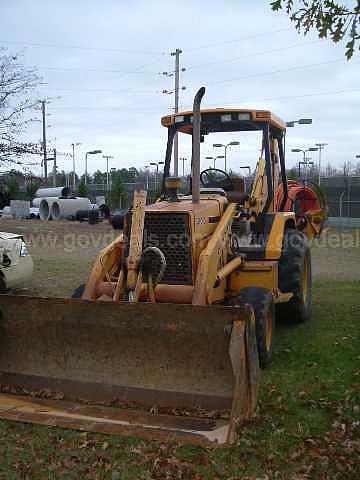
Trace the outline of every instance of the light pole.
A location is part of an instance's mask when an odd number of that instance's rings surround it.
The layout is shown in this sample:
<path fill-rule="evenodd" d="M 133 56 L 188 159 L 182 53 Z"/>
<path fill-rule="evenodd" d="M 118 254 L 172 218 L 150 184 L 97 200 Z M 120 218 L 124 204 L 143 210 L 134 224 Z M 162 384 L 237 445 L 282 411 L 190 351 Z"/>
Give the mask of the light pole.
<path fill-rule="evenodd" d="M 305 161 L 299 161 L 298 171 L 299 173 L 299 178 L 301 175 L 301 166 L 302 164 L 305 168 L 304 180 L 304 184 L 306 187 L 307 182 L 308 172 L 308 168 L 311 164 L 312 167 L 314 164 L 310 157 L 308 157 L 303 160 Z"/>
<path fill-rule="evenodd" d="M 309 169 L 310 167 L 310 169 L 314 167 L 314 163 L 315 162 L 311 161 L 311 157 L 306 157 L 305 160 L 306 161 L 305 168 L 305 186 L 307 183 Z"/>
<path fill-rule="evenodd" d="M 187 161 L 187 158 L 186 157 L 183 157 L 179 159 L 182 161 L 182 175 L 184 178 L 185 174 L 185 161 Z"/>
<path fill-rule="evenodd" d="M 308 118 L 302 118 L 302 119 L 291 121 L 286 122 L 286 126 L 289 127 L 294 127 L 296 123 L 297 124 L 312 124 L 312 119 Z"/>
<path fill-rule="evenodd" d="M 145 175 L 146 189 L 148 192 L 149 188 L 149 170 L 147 170 L 151 167 L 148 165 L 147 165 L 143 168 L 145 168 Z"/>
<path fill-rule="evenodd" d="M 302 149 L 296 148 L 291 150 L 291 152 L 298 153 L 300 153 L 300 151 L 303 155 L 303 164 L 307 165 L 306 164 L 306 153 L 312 151 L 310 152 L 317 151 L 318 151 L 318 147 L 311 147 L 307 149 Z M 299 163 L 299 178 L 300 176 L 300 161 Z"/>
<path fill-rule="evenodd" d="M 86 152 L 85 159 L 85 184 L 87 184 L 87 158 L 88 154 L 98 154 L 102 153 L 102 150 L 96 149 L 98 150 L 94 150 Z"/>
<path fill-rule="evenodd" d="M 114 167 L 113 166 L 110 170 L 110 195 L 112 191 L 113 175 L 116 171 L 116 168 Z"/>
<path fill-rule="evenodd" d="M 150 162 L 151 167 L 152 166 L 156 166 L 156 170 L 155 183 L 155 189 L 157 192 L 158 188 L 158 179 L 159 165 L 161 165 L 165 163 L 162 161 L 160 162 Z"/>
<path fill-rule="evenodd" d="M 163 162 L 151 162 L 150 165 L 152 166 L 156 166 L 156 170 L 158 174 L 159 169 L 159 165 L 161 165 L 165 163 Z"/>
<path fill-rule="evenodd" d="M 76 142 L 78 143 L 73 143 L 71 144 L 73 153 L 72 155 L 73 161 L 73 188 L 75 191 L 76 186 L 76 182 L 75 161 L 75 146 L 77 146 L 81 145 L 81 142 Z"/>
<path fill-rule="evenodd" d="M 319 151 L 318 169 L 318 184 L 320 187 L 321 181 L 321 167 L 322 153 L 322 149 L 323 151 L 326 145 L 327 147 L 328 143 L 316 143 L 315 146 L 317 146 Z"/>
<path fill-rule="evenodd" d="M 243 169 L 247 169 L 248 171 L 248 176 L 252 175 L 251 174 L 251 167 L 249 166 L 241 166 L 238 168 Z"/>
<path fill-rule="evenodd" d="M 213 160 L 213 165 L 214 165 L 213 167 L 215 170 L 216 166 L 216 160 L 219 159 L 223 159 L 226 157 L 223 155 L 219 155 L 215 157 L 211 156 L 204 157 L 209 160 Z"/>
<path fill-rule="evenodd" d="M 106 185 L 107 183 L 106 189 L 108 193 L 109 191 L 109 183 L 110 185 L 109 176 L 109 159 L 113 159 L 115 157 L 108 155 L 103 155 L 103 159 L 104 157 L 106 160 Z"/>
<path fill-rule="evenodd" d="M 243 169 L 247 169 L 248 171 L 248 175 L 250 178 L 251 172 L 251 167 L 249 166 L 241 166 L 238 168 Z M 247 192 L 246 177 L 244 177 L 244 184 L 245 192 Z"/>
<path fill-rule="evenodd" d="M 297 124 L 303 125 L 304 124 L 312 124 L 312 119 L 310 118 L 302 118 L 300 119 L 286 122 L 286 127 L 294 127 L 296 123 Z M 286 133 L 285 131 L 284 138 L 284 151 L 286 155 Z"/>
<path fill-rule="evenodd" d="M 214 149 L 215 148 L 218 148 L 223 147 L 224 149 L 224 170 L 226 173 L 227 169 L 227 149 L 231 146 L 241 145 L 239 144 L 241 143 L 237 141 L 233 141 L 226 144 L 213 144 Z M 217 158 L 219 158 L 218 156 Z"/>

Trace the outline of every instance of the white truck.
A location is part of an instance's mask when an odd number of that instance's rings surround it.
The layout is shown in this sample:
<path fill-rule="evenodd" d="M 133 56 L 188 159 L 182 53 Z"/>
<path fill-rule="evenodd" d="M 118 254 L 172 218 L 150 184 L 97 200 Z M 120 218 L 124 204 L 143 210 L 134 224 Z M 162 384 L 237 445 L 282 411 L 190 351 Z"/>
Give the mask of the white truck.
<path fill-rule="evenodd" d="M 0 232 L 0 292 L 12 288 L 16 288 L 24 286 L 31 279 L 33 272 L 33 262 L 22 236 L 14 233 Z"/>

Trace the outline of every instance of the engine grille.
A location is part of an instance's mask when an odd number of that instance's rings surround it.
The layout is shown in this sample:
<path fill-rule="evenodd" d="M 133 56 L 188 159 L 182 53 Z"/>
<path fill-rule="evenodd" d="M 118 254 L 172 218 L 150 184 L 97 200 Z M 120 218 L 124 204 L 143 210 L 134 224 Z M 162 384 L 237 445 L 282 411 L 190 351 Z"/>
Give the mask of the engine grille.
<path fill-rule="evenodd" d="M 186 214 L 180 214 L 146 213 L 145 217 L 144 232 L 144 239 L 143 243 L 144 247 L 156 246 L 164 253 L 167 265 L 161 283 L 191 285 L 193 281 L 192 276 L 192 262 L 191 239 L 189 223 L 189 216 Z"/>

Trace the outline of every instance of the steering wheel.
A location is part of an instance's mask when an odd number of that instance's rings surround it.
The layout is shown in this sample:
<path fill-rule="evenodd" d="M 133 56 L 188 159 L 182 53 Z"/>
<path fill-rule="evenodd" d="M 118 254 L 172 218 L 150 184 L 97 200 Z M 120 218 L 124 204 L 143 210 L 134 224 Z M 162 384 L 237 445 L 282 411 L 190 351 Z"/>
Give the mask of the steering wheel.
<path fill-rule="evenodd" d="M 230 176 L 224 171 L 219 169 L 213 168 L 208 168 L 210 169 L 203 170 L 200 175 L 200 180 L 202 184 L 205 188 L 221 188 L 226 191 L 230 191 L 234 190 L 233 182 Z"/>

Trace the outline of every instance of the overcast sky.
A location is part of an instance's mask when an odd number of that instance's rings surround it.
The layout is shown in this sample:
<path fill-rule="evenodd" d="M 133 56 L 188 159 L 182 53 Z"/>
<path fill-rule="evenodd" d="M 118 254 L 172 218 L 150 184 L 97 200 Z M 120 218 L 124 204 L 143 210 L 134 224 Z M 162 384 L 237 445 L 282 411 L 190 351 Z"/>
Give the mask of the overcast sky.
<path fill-rule="evenodd" d="M 173 78 L 160 74 L 174 69 L 174 58 L 169 54 L 178 47 L 182 49 L 181 66 L 187 70 L 181 73 L 181 85 L 187 88 L 181 92 L 181 108 L 188 108 L 197 89 L 202 85 L 207 88 L 202 107 L 237 107 L 269 109 L 287 121 L 305 117 L 313 118 L 313 125 L 297 126 L 287 131 L 287 163 L 290 168 L 299 160 L 298 154 L 290 153 L 291 148 L 308 148 L 318 142 L 329 143 L 323 157 L 335 166 L 354 160 L 360 149 L 359 112 L 360 108 L 359 55 L 347 63 L 344 56 L 344 46 L 318 39 L 316 35 L 300 36 L 285 15 L 272 12 L 268 1 L 256 0 L 249 2 L 239 0 L 175 1 L 65 0 L 58 1 L 32 0 L 13 0 L 0 5 L 1 27 L 0 44 L 12 53 L 22 53 L 26 66 L 36 66 L 44 84 L 39 87 L 35 98 L 48 98 L 49 147 L 56 146 L 59 152 L 71 153 L 71 142 L 81 142 L 76 151 L 77 173 L 83 173 L 85 151 L 97 148 L 114 157 L 110 166 L 119 168 L 134 166 L 141 168 L 150 163 L 163 160 L 166 143 L 166 130 L 160 126 L 160 117 L 171 112 L 174 96 L 160 93 L 165 89 L 173 90 Z M 228 156 L 228 166 L 234 170 L 240 165 L 255 165 L 259 146 L 257 137 L 241 133 L 209 138 L 202 147 L 202 167 L 207 167 L 209 163 L 204 157 L 214 155 L 212 143 L 236 140 L 241 142 L 240 147 L 233 147 Z M 105 168 L 105 160 L 100 156 L 89 156 L 89 171 Z M 41 124 L 34 124 L 26 136 L 29 141 L 38 142 L 41 137 Z M 181 138 L 179 156 L 190 158 L 190 140 Z M 69 156 L 61 155 L 58 160 L 59 168 L 69 171 L 73 168 Z M 317 152 L 312 152 L 312 160 L 317 161 Z M 216 167 L 223 167 L 220 159 Z"/>

